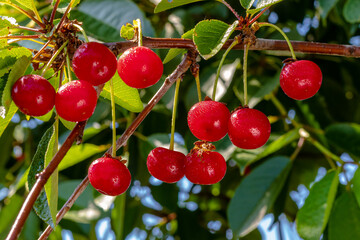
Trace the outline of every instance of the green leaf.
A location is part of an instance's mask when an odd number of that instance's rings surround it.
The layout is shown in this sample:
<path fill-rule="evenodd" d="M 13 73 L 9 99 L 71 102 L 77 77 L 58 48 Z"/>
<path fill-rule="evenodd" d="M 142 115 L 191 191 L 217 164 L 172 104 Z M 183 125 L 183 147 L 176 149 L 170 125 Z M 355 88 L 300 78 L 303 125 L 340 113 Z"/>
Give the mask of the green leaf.
<path fill-rule="evenodd" d="M 15 104 L 14 102 L 11 102 L 10 106 L 6 114 L 6 116 L 7 117 L 3 118 L 2 110 L 5 115 L 5 109 L 1 107 L 0 108 L 0 127 L 0 135 L 1 137 L 3 133 L 8 125 L 15 114 L 17 112 L 18 108 Z"/>
<path fill-rule="evenodd" d="M 8 19 L 4 17 L 0 17 L 0 36 L 5 36 L 9 34 L 9 27 L 12 27 L 13 25 Z M 0 39 L 0 46 L 2 47 L 8 45 L 7 40 L 8 39 Z"/>
<path fill-rule="evenodd" d="M 177 56 L 181 54 L 187 53 L 186 52 L 186 50 L 184 49 L 173 48 L 169 50 L 164 60 L 163 61 L 164 64 L 168 63 L 170 61 Z M 194 29 L 192 29 L 188 31 L 181 36 L 182 39 L 193 39 L 193 35 Z"/>
<path fill-rule="evenodd" d="M 19 4 L 16 5 L 20 5 L 21 7 L 21 5 L 29 9 L 35 13 L 37 13 L 38 12 L 36 7 L 35 4 L 34 0 L 11 0 L 14 2 Z"/>
<path fill-rule="evenodd" d="M 135 33 L 135 31 L 134 26 L 129 23 L 126 23 L 128 24 L 122 26 L 120 32 L 120 36 L 125 39 L 127 40 L 131 40 L 134 39 Z"/>
<path fill-rule="evenodd" d="M 321 17 L 324 19 L 326 18 L 328 14 L 336 4 L 339 1 L 337 0 L 319 0 L 319 4 L 320 12 Z"/>
<path fill-rule="evenodd" d="M 360 22 L 360 1 L 358 0 L 348 0 L 345 4 L 343 9 L 343 13 L 345 20 L 351 23 L 355 23 Z"/>
<path fill-rule="evenodd" d="M 339 124 L 334 124 L 328 127 L 325 132 L 325 135 L 329 142 L 339 147 L 345 151 L 356 156 L 360 157 L 360 125 L 355 123 L 343 123 Z"/>
<path fill-rule="evenodd" d="M 258 12 L 262 9 L 268 7 L 269 7 L 282 1 L 283 0 L 258 0 L 257 4 L 255 9 L 249 9 L 247 12 L 251 14 L 254 14 Z"/>
<path fill-rule="evenodd" d="M 81 180 L 69 180 L 67 181 L 61 182 L 59 185 L 59 200 L 61 200 L 64 202 L 66 202 L 73 192 L 76 187 L 81 183 Z M 87 208 L 89 205 L 94 203 L 94 200 L 91 188 L 86 188 L 82 194 L 77 198 L 75 204 L 74 202 L 74 207 L 85 208 Z"/>
<path fill-rule="evenodd" d="M 345 192 L 337 198 L 335 202 L 334 207 L 329 220 L 328 233 L 328 240 L 349 240 L 360 239 L 360 228 L 358 227 L 360 224 L 360 209 L 356 201 L 354 194 L 351 192 Z"/>
<path fill-rule="evenodd" d="M 143 29 L 143 34 L 147 36 L 154 36 L 154 31 L 149 20 L 145 16 L 143 12 L 136 4 L 129 0 L 104 0 L 102 1 L 91 0 L 87 1 L 83 1 L 77 8 L 78 9 L 71 12 L 71 19 L 76 19 L 79 21 L 83 22 L 83 27 L 87 34 L 99 40 L 106 42 L 121 41 L 120 33 L 121 27 L 127 23 L 131 22 L 135 19 L 139 18 L 141 21 Z M 116 14 L 114 11 L 116 8 Z"/>
<path fill-rule="evenodd" d="M 253 4 L 255 1 L 256 0 L 240 0 L 240 2 L 243 8 L 248 9 L 250 9 Z"/>
<path fill-rule="evenodd" d="M 130 111 L 134 112 L 138 112 L 142 111 L 143 107 L 143 105 L 141 101 L 140 96 L 137 89 L 127 86 L 121 79 L 117 73 L 116 72 L 112 79 L 114 86 L 115 103 L 120 106 Z M 108 81 L 105 85 L 100 95 L 105 98 L 110 100 L 111 99 L 110 88 L 110 81 Z"/>
<path fill-rule="evenodd" d="M 36 182 L 36 175 L 41 172 L 44 168 L 45 155 L 48 148 L 49 143 L 53 135 L 54 131 L 53 125 L 45 133 L 39 143 L 31 164 L 28 176 L 28 185 L 30 190 Z M 38 216 L 49 225 L 50 225 L 54 228 L 53 222 L 46 194 L 44 191 L 42 191 L 36 201 L 33 208 Z"/>
<path fill-rule="evenodd" d="M 332 208 L 335 198 L 339 181 L 339 176 L 338 178 L 339 171 L 330 171 L 324 178 L 314 184 L 310 190 L 309 196 L 306 198 L 305 203 L 302 208 L 298 212 L 296 221 L 297 223 L 297 230 L 300 236 L 304 239 L 314 240 L 318 240 L 322 234 L 327 224 Z"/>
<path fill-rule="evenodd" d="M 48 205 L 50 209 L 51 216 L 53 221 L 53 224 L 56 225 L 57 204 L 58 202 L 58 175 L 59 169 L 57 168 L 52 174 L 48 180 L 44 187 L 48 201 Z M 45 154 L 44 164 L 44 168 L 48 165 L 58 150 L 58 120 L 56 120 L 53 126 L 54 130 L 52 135 L 48 144 L 48 147 Z"/>
<path fill-rule="evenodd" d="M 71 147 L 66 155 L 59 165 L 58 169 L 61 171 L 85 160 L 89 158 L 98 153 L 102 153 L 103 152 L 109 148 L 110 147 L 106 145 L 102 145 L 98 146 L 93 144 L 92 144 L 87 143 L 79 145 L 75 145 Z"/>
<path fill-rule="evenodd" d="M 59 118 L 60 120 L 63 125 L 69 130 L 73 130 L 74 126 L 75 128 L 76 122 L 71 122 L 64 119 L 60 117 Z"/>
<path fill-rule="evenodd" d="M 259 85 L 256 92 L 252 95 L 248 104 L 250 108 L 253 108 L 260 102 L 264 99 L 264 97 L 272 93 L 279 85 L 279 80 L 280 72 L 275 75 L 276 76 L 270 77 L 263 77 L 262 81 L 260 82 L 264 84 Z"/>
<path fill-rule="evenodd" d="M 157 13 L 170 9 L 180 6 L 184 5 L 201 1 L 204 1 L 202 0 L 161 0 L 155 8 L 154 11 L 154 13 Z"/>
<path fill-rule="evenodd" d="M 26 56 L 30 58 L 32 55 L 31 51 L 24 47 L 10 47 L 8 48 L 0 49 L 0 85 L 5 85 L 7 79 L 6 74 L 10 71 L 12 67 L 15 63 L 17 59 L 21 58 L 22 56 Z"/>
<path fill-rule="evenodd" d="M 5 205 L 2 206 L 0 213 L 0 237 L 1 239 L 5 239 L 6 235 L 8 229 L 14 221 L 21 207 L 23 202 L 23 198 L 17 195 L 15 195 L 9 199 L 7 200 Z"/>
<path fill-rule="evenodd" d="M 31 58 L 26 56 L 23 56 L 18 59 L 17 60 L 12 68 L 3 92 L 2 99 L 2 104 L 5 108 L 6 113 L 7 112 L 9 108 L 12 101 L 11 94 L 11 89 L 13 85 L 19 78 L 23 76 L 27 68 L 30 64 L 31 60 Z"/>
<path fill-rule="evenodd" d="M 205 20 L 200 22 L 196 25 L 194 30 L 193 39 L 197 49 L 202 57 L 207 60 L 213 56 L 219 51 L 238 25 L 238 21 L 235 21 L 231 26 L 221 21 L 212 19 L 214 20 Z"/>
<path fill-rule="evenodd" d="M 291 162 L 289 158 L 280 156 L 277 156 L 269 159 L 255 169 L 246 177 L 245 177 L 236 190 L 235 194 L 231 200 L 227 210 L 227 213 L 231 229 L 233 230 L 235 236 L 244 236 L 254 230 L 266 213 L 272 206 L 274 202 L 281 190 L 284 184 L 291 167 Z"/>
<path fill-rule="evenodd" d="M 360 169 L 359 167 L 356 171 L 352 180 L 353 187 L 352 189 L 353 191 L 359 206 L 360 206 Z"/>
<path fill-rule="evenodd" d="M 61 13 L 65 13 L 65 11 L 71 1 L 72 0 L 64 0 L 60 1 L 57 11 Z M 72 8 L 73 8 L 79 4 L 80 2 L 80 0 L 75 0 L 72 6 Z M 52 5 L 55 5 L 56 1 L 57 0 L 53 0 L 52 3 Z"/>

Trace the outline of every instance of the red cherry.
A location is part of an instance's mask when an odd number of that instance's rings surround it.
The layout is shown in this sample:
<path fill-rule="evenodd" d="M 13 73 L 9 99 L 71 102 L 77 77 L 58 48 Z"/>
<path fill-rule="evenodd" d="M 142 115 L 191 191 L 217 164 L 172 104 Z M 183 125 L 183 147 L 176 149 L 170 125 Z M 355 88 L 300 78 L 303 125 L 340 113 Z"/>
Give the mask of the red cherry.
<path fill-rule="evenodd" d="M 321 86 L 322 80 L 322 73 L 320 68 L 314 63 L 310 61 L 306 60 L 301 60 L 285 64 L 281 71 L 280 78 L 280 85 L 283 90 L 288 97 L 298 100 L 302 100 L 307 99 L 313 96 L 317 93 Z"/>
<path fill-rule="evenodd" d="M 187 119 L 189 128 L 192 133 L 196 137 L 201 140 L 210 141 L 217 141 L 223 138 L 227 134 L 228 128 L 228 121 L 230 117 L 230 113 L 227 107 L 222 103 L 210 100 L 205 100 L 196 104 L 189 110 Z"/>
<path fill-rule="evenodd" d="M 129 86 L 135 88 L 146 88 L 151 86 L 158 82 L 162 75 L 163 71 L 163 65 L 161 60 L 158 55 L 148 48 L 143 46 L 131 48 L 124 52 L 120 57 L 118 61 L 117 68 L 118 73 L 121 79 Z"/>
<path fill-rule="evenodd" d="M 183 153 L 171 150 L 161 147 L 157 147 L 150 152 L 147 158 L 147 166 L 149 171 L 151 175 L 160 180 L 169 183 L 173 183 L 179 181 L 184 175 L 185 156 Z"/>
<path fill-rule="evenodd" d="M 232 113 L 229 122 L 229 129 L 228 134 L 230 139 L 233 144 L 240 148 L 245 149 L 253 149 L 258 148 L 262 146 L 266 143 L 269 138 L 271 131 L 271 126 L 269 121 L 265 114 L 255 109 L 245 108 L 241 108 Z"/>
<path fill-rule="evenodd" d="M 188 179 L 190 181 L 195 184 L 199 184 L 206 185 L 214 184 L 222 180 L 225 175 L 226 171 L 226 162 L 224 158 L 220 153 L 198 149 L 194 149 L 186 156 L 185 171 L 185 175 Z"/>
<path fill-rule="evenodd" d="M 60 117 L 68 121 L 75 122 L 84 121 L 88 119 L 93 113 L 95 109 L 97 101 L 97 94 L 94 88 L 89 82 L 80 80 L 76 80 L 65 84 L 58 89 L 55 100 L 55 104 L 56 110 Z"/>
<path fill-rule="evenodd" d="M 25 75 L 17 80 L 14 84 L 11 91 L 11 96 L 14 102 L 21 112 L 27 115 L 32 116 L 41 116 L 47 113 L 54 107 L 55 99 L 55 91 L 52 85 L 44 78 L 38 75 Z"/>
<path fill-rule="evenodd" d="M 114 196 L 119 195 L 126 191 L 129 187 L 131 182 L 131 175 L 127 167 L 120 161 L 116 159 L 109 157 L 104 157 L 96 160 L 92 162 L 88 170 L 88 177 L 91 184 L 96 190 L 103 194 Z"/>
<path fill-rule="evenodd" d="M 114 75 L 116 71 L 117 60 L 115 56 L 107 47 L 102 44 L 95 42 L 89 42 L 81 45 L 75 52 L 73 56 L 72 62 L 72 66 L 75 74 L 80 80 L 84 80 L 89 82 L 95 86 L 105 83 L 111 79 Z"/>

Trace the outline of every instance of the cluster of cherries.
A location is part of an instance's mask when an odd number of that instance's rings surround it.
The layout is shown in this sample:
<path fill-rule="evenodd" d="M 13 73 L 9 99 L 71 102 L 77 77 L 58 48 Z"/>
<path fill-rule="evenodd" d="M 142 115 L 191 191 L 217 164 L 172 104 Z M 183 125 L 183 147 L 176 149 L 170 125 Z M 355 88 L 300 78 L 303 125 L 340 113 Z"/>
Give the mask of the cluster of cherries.
<path fill-rule="evenodd" d="M 97 93 L 94 87 L 105 83 L 110 80 L 117 71 L 122 80 L 130 87 L 139 88 L 145 88 L 153 85 L 159 81 L 163 72 L 162 60 L 150 49 L 142 46 L 131 48 L 122 54 L 119 59 L 104 45 L 94 42 L 82 44 L 75 52 L 72 61 L 72 68 L 79 80 L 71 81 L 61 86 L 57 93 L 48 80 L 38 75 L 27 75 L 20 78 L 14 83 L 11 92 L 12 99 L 22 113 L 31 116 L 41 116 L 49 112 L 54 106 L 58 115 L 68 121 L 77 122 L 87 120 L 94 112 L 97 101 Z M 210 143 L 222 139 L 227 133 L 234 146 L 245 149 L 255 149 L 265 144 L 270 136 L 271 128 L 268 118 L 260 111 L 246 107 L 240 107 L 230 114 L 225 104 L 208 99 L 192 106 L 188 114 L 188 126 L 193 135 L 202 141 L 196 142 L 194 147 L 187 156 L 182 153 L 160 147 L 153 149 L 147 157 L 147 166 L 151 175 L 167 183 L 173 183 L 185 176 L 192 182 L 196 184 L 213 184 L 219 182 L 224 176 L 226 172 L 226 162 L 222 155 L 214 151 L 214 146 Z M 285 63 L 280 76 L 280 84 L 285 93 L 293 99 L 302 100 L 313 96 L 321 86 L 322 76 L 320 68 L 312 62 L 303 60 L 301 61 L 292 61 Z M 131 176 L 124 160 L 106 155 L 92 162 L 88 171 L 89 180 L 93 187 L 101 193 L 114 196 L 123 193 L 130 186 Z"/>

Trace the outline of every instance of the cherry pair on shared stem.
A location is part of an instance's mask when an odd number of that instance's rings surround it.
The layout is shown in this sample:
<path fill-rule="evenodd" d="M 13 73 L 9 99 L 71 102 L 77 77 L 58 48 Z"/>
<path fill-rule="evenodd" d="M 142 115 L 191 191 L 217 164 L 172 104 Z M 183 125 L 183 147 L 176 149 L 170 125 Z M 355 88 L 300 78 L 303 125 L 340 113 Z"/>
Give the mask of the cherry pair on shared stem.
<path fill-rule="evenodd" d="M 157 147 L 150 152 L 147 158 L 147 166 L 149 171 L 152 176 L 162 181 L 169 183 L 173 183 L 178 181 L 185 176 L 186 176 L 188 180 L 195 184 L 209 185 L 217 183 L 225 176 L 226 170 L 226 162 L 222 155 L 216 152 L 212 151 L 215 148 L 210 143 L 202 142 L 196 142 L 193 150 L 186 156 L 182 153 L 177 151 L 171 150 L 161 147 Z"/>
<path fill-rule="evenodd" d="M 92 162 L 88 170 L 88 177 L 91 184 L 97 191 L 103 194 L 112 196 L 116 196 L 121 194 L 125 192 L 129 188 L 131 181 L 131 175 L 128 169 L 125 165 L 126 160 L 121 160 L 121 158 L 114 158 L 107 154 L 106 153 L 105 157 L 99 158 Z"/>
<path fill-rule="evenodd" d="M 217 141 L 223 138 L 228 133 L 230 139 L 235 146 L 245 149 L 254 149 L 260 147 L 266 143 L 270 135 L 271 127 L 268 119 L 265 114 L 255 109 L 251 109 L 246 107 L 237 108 L 231 115 L 224 103 L 216 102 L 208 98 L 196 104 L 189 110 L 188 117 L 188 125 L 190 130 L 194 136 L 201 140 L 208 141 Z"/>

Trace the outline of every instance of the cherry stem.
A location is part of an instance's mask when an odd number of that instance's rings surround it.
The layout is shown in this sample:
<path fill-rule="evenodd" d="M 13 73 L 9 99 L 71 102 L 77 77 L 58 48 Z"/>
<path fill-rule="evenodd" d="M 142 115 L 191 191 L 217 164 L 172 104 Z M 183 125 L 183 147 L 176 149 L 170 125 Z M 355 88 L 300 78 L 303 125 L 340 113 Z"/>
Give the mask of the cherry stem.
<path fill-rule="evenodd" d="M 300 137 L 295 150 L 291 156 L 290 155 L 290 160 L 293 161 L 294 161 L 300 152 L 304 144 L 305 140 L 305 138 L 304 137 Z"/>
<path fill-rule="evenodd" d="M 247 62 L 249 46 L 251 45 L 247 44 L 245 45 L 244 46 L 244 51 L 243 68 L 243 76 L 244 92 L 244 106 L 248 106 L 248 102 L 247 85 Z"/>
<path fill-rule="evenodd" d="M 140 46 L 138 47 L 143 46 L 142 30 L 141 20 L 139 19 L 135 20 L 137 21 L 137 25 L 138 29 L 137 28 L 138 34 L 138 46 Z"/>
<path fill-rule="evenodd" d="M 225 59 L 228 54 L 233 47 L 237 45 L 240 41 L 238 37 L 235 37 L 234 41 L 231 44 L 227 49 L 223 55 L 219 64 L 217 71 L 216 77 L 214 83 L 213 91 L 212 96 L 212 100 L 216 101 L 215 100 L 217 87 L 218 80 L 220 76 L 220 72 Z"/>
<path fill-rule="evenodd" d="M 330 151 L 324 146 L 319 142 L 313 138 L 311 137 L 309 137 L 306 139 L 322 153 L 326 156 L 329 157 L 335 161 L 341 163 L 339 164 L 344 164 L 344 161 L 338 156 L 334 154 Z"/>
<path fill-rule="evenodd" d="M 85 31 L 81 26 L 77 24 L 73 24 L 75 27 L 79 29 L 84 37 L 86 42 L 89 42 L 89 40 Z"/>
<path fill-rule="evenodd" d="M 178 101 L 179 90 L 180 86 L 181 78 L 179 78 L 176 82 L 175 92 L 174 96 L 173 109 L 172 115 L 171 128 L 171 133 L 170 144 L 169 148 L 170 150 L 174 150 L 174 143 L 175 127 L 176 117 Z"/>
<path fill-rule="evenodd" d="M 0 39 L 36 39 L 41 37 L 41 35 L 9 35 L 5 36 L 0 36 Z"/>
<path fill-rule="evenodd" d="M 46 49 L 49 44 L 50 44 L 51 40 L 50 40 L 46 42 L 38 52 L 34 55 L 32 59 L 34 60 L 41 55 L 42 52 Z"/>
<path fill-rule="evenodd" d="M 45 68 L 44 68 L 42 73 L 41 75 L 42 77 L 51 65 L 53 62 L 64 48 L 65 48 L 69 41 L 68 39 L 53 55 L 49 61 L 46 65 Z"/>
<path fill-rule="evenodd" d="M 37 15 L 39 15 L 37 11 L 35 13 L 38 17 L 40 20 L 37 19 L 31 15 L 31 14 L 20 7 L 14 4 L 9 1 L 9 2 L 4 1 L 1 3 L 6 4 L 16 9 L 28 17 L 36 23 L 42 28 L 45 29 L 46 27 L 46 26 L 43 22 L 42 24 L 41 18 Z"/>
<path fill-rule="evenodd" d="M 113 79 L 110 79 L 110 88 L 111 100 L 112 118 L 112 157 L 116 157 L 116 120 L 115 105 L 114 92 Z"/>
<path fill-rule="evenodd" d="M 247 26 L 251 25 L 253 23 L 262 15 L 264 14 L 262 13 L 264 13 L 270 8 L 268 7 L 265 8 L 258 14 L 248 22 Z"/>
<path fill-rule="evenodd" d="M 13 27 L 15 28 L 25 30 L 35 32 L 44 33 L 44 30 L 32 28 L 18 25 Z"/>
<path fill-rule="evenodd" d="M 198 71 L 195 76 L 195 78 L 197 89 L 198 99 L 200 103 L 202 101 L 201 88 L 199 75 L 199 71 Z"/>
<path fill-rule="evenodd" d="M 71 10 L 73 3 L 74 5 L 75 0 L 71 0 L 71 1 L 65 11 L 54 33 L 59 31 L 59 30 L 62 26 L 64 22 L 67 17 L 68 14 Z"/>
<path fill-rule="evenodd" d="M 64 49 L 66 56 L 67 71 L 68 73 L 68 81 L 72 81 L 71 72 L 70 60 L 69 55 L 67 51 L 67 49 L 65 46 L 65 51 Z"/>
<path fill-rule="evenodd" d="M 53 23 L 53 21 L 55 17 L 57 9 L 61 0 L 57 0 L 55 4 L 51 13 L 50 19 L 49 22 L 51 26 Z"/>
<path fill-rule="evenodd" d="M 224 0 L 217 0 L 220 2 L 224 4 L 235 16 L 239 21 L 241 19 L 238 13 L 231 7 L 229 3 L 228 3 Z"/>
<path fill-rule="evenodd" d="M 271 27 L 277 30 L 284 38 L 287 43 L 291 53 L 293 59 L 296 60 L 296 55 L 295 55 L 293 47 L 289 39 L 285 33 L 277 26 L 273 24 L 269 23 L 268 23 L 262 22 L 264 23 L 258 23 L 259 28 L 265 26 Z"/>

